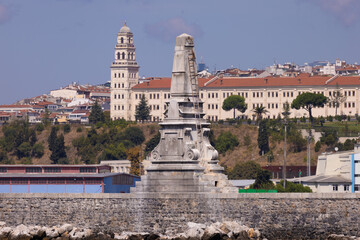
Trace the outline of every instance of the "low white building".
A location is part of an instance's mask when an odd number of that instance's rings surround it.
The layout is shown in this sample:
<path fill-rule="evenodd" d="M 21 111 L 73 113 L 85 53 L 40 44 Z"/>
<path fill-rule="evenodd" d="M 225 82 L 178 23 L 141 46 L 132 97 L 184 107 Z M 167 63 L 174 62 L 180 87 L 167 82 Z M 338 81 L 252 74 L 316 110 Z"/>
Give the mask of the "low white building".
<path fill-rule="evenodd" d="M 344 151 L 332 153 L 324 153 L 318 157 L 316 175 L 293 179 L 290 180 L 290 181 L 303 184 L 305 186 L 309 186 L 313 192 L 325 193 L 326 192 L 353 192 L 359 189 L 360 183 L 360 176 L 358 180 L 359 181 L 355 181 L 356 176 L 355 169 L 360 173 L 360 145 L 356 144 L 354 150 L 348 151 Z M 355 168 L 355 164 L 358 164 L 357 168 Z"/>
<path fill-rule="evenodd" d="M 101 165 L 106 165 L 111 166 L 111 172 L 118 173 L 130 173 L 131 162 L 128 160 L 105 160 L 100 162 Z"/>

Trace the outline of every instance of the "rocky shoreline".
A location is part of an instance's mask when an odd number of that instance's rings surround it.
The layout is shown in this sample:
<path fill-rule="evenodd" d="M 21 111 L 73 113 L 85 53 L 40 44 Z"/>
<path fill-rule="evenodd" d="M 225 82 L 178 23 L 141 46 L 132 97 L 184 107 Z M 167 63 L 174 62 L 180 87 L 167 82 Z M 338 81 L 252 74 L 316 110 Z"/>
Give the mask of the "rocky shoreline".
<path fill-rule="evenodd" d="M 75 227 L 69 224 L 64 224 L 60 226 L 47 227 L 41 226 L 31 226 L 19 225 L 15 227 L 6 226 L 6 222 L 0 222 L 0 239 L 15 240 L 45 239 L 48 240 L 52 239 L 61 240 L 96 239 L 102 240 L 113 239 L 145 240 L 168 239 L 184 240 L 187 239 L 201 239 L 205 240 L 216 239 L 244 239 L 258 240 L 262 236 L 258 230 L 244 226 L 236 222 L 215 223 L 208 226 L 201 224 L 191 222 L 187 223 L 187 228 L 185 232 L 173 235 L 172 233 L 168 232 L 164 234 L 158 233 L 144 233 L 124 232 L 118 233 L 97 231 L 92 229 L 86 229 Z"/>
<path fill-rule="evenodd" d="M 238 240 L 266 240 L 261 235 L 260 231 L 240 224 L 236 222 L 232 222 L 214 223 L 209 226 L 191 222 L 187 223 L 187 228 L 185 232 L 177 234 L 165 233 L 166 234 L 154 233 L 144 233 L 126 232 L 118 233 L 97 231 L 92 229 L 77 228 L 69 224 L 64 224 L 60 226 L 47 227 L 41 226 L 31 226 L 19 225 L 15 227 L 6 226 L 6 222 L 0 222 L 0 240 L 29 240 L 33 239 L 40 240 L 80 240 L 90 240 L 94 239 L 99 240 L 122 239 L 133 240 L 194 240 L 198 239 L 205 240 L 227 240 L 231 239 Z M 352 236 L 350 237 L 342 235 L 331 234 L 325 239 L 332 240 L 347 240 L 360 239 L 360 238 Z"/>

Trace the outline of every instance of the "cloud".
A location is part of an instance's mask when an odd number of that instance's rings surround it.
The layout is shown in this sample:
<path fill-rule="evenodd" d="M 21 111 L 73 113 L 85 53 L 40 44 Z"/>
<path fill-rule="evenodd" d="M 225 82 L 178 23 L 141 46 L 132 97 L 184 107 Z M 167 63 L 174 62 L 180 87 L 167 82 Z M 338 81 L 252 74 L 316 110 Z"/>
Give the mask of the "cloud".
<path fill-rule="evenodd" d="M 196 24 L 189 24 L 185 22 L 182 18 L 173 18 L 169 19 L 152 24 L 149 24 L 145 25 L 145 30 L 147 34 L 153 37 L 158 38 L 165 42 L 173 41 L 176 37 L 177 36 L 183 33 L 186 33 L 191 35 L 195 37 L 200 37 L 203 33 L 200 27 Z"/>
<path fill-rule="evenodd" d="M 9 21 L 11 17 L 11 12 L 9 8 L 10 7 L 5 6 L 5 5 L 0 3 L 0 24 L 3 24 Z"/>
<path fill-rule="evenodd" d="M 349 26 L 359 21 L 360 19 L 360 1 L 358 0 L 314 0 L 309 2 L 314 2 L 318 4 L 322 9 L 338 18 L 344 25 Z"/>

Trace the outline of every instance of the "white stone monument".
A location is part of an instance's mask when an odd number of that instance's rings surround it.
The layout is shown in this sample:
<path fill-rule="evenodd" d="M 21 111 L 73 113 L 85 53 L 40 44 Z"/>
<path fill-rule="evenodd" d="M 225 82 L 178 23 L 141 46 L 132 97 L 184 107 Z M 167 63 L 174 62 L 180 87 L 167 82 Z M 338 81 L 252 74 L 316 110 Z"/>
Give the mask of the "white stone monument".
<path fill-rule="evenodd" d="M 160 142 L 151 153 L 150 159 L 151 163 L 146 169 L 147 174 L 141 177 L 141 182 L 137 182 L 137 185 L 133 192 L 223 192 L 236 191 L 236 188 L 232 187 L 224 174 L 222 174 L 223 169 L 217 162 L 218 153 L 209 141 L 210 125 L 203 117 L 205 115 L 203 111 L 203 103 L 199 98 L 199 93 L 193 37 L 186 34 L 182 34 L 176 38 L 170 94 L 171 94 L 165 113 L 164 121 L 160 123 L 161 128 L 160 131 L 161 137 Z"/>

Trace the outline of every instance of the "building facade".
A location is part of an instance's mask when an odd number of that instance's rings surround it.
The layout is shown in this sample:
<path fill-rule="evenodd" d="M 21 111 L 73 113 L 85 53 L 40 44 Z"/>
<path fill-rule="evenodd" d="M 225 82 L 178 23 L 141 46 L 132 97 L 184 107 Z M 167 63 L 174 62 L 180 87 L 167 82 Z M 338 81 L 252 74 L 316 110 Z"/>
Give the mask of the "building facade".
<path fill-rule="evenodd" d="M 126 173 L 111 173 L 111 167 L 107 165 L 0 165 L 0 193 L 129 193 L 131 187 L 135 187 L 135 182 L 141 179 L 137 176 Z"/>
<path fill-rule="evenodd" d="M 207 78 L 199 78 L 200 99 L 204 104 L 205 118 L 211 121 L 223 120 L 234 117 L 232 111 L 227 112 L 222 109 L 223 100 L 232 95 L 244 96 L 248 109 L 243 113 L 236 111 L 236 117 L 244 119 L 256 119 L 254 109 L 261 106 L 265 107 L 267 111 L 265 118 L 275 119 L 284 111 L 283 107 L 286 102 L 290 103 L 300 94 L 305 92 L 320 93 L 327 97 L 331 100 L 335 92 L 339 91 L 346 97 L 346 101 L 341 103 L 337 110 L 337 114 L 354 115 L 359 113 L 360 81 L 360 76 L 313 76 L 308 73 L 301 73 L 297 75 L 285 76 L 245 77 L 228 77 L 221 74 Z M 115 50 L 115 60 L 111 67 L 111 119 L 118 119 L 135 120 L 135 111 L 142 95 L 146 98 L 151 111 L 151 121 L 162 121 L 166 107 L 166 103 L 170 97 L 171 78 L 151 78 L 141 83 L 138 82 L 138 73 L 139 67 L 135 61 L 135 50 L 133 42 L 133 35 L 125 24 L 118 34 Z M 314 108 L 312 112 L 314 117 L 336 115 L 335 103 L 329 103 L 323 108 Z M 292 109 L 290 117 L 308 117 L 308 112 L 302 109 L 298 110 Z"/>

